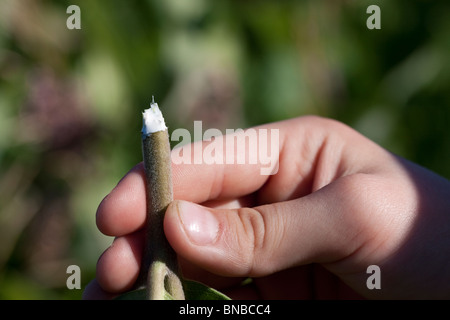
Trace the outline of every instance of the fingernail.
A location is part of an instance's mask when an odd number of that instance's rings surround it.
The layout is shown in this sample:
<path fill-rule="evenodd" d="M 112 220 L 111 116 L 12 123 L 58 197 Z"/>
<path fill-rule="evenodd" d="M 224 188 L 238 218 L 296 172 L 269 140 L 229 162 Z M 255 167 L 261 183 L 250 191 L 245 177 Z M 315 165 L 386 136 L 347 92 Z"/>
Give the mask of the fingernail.
<path fill-rule="evenodd" d="M 207 245 L 213 243 L 217 236 L 219 228 L 219 223 L 215 216 L 208 210 L 201 206 L 185 201 L 178 201 L 177 206 L 178 213 L 186 233 L 193 244 L 202 245 Z"/>

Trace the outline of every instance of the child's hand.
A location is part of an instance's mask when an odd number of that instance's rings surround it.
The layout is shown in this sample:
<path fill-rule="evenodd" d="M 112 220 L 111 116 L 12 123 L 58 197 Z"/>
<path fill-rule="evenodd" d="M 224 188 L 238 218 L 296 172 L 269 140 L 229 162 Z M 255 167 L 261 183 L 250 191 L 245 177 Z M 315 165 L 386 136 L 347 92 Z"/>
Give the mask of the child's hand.
<path fill-rule="evenodd" d="M 164 228 L 167 239 L 178 254 L 185 277 L 202 281 L 235 298 L 293 299 L 302 298 L 354 298 L 359 295 L 369 298 L 450 298 L 450 182 L 414 164 L 393 155 L 351 129 L 335 121 L 314 117 L 303 117 L 264 126 L 279 129 L 280 139 L 279 171 L 273 176 L 261 175 L 259 165 L 233 165 L 187 164 L 173 165 L 174 201 L 166 212 Z M 100 258 L 97 267 L 97 279 L 90 283 L 84 294 L 84 298 L 104 298 L 114 296 L 131 288 L 138 274 L 143 244 L 143 229 L 146 209 L 143 170 L 142 165 L 136 165 L 100 204 L 97 214 L 97 223 L 101 232 L 117 237 Z M 366 283 L 369 276 L 366 272 L 369 265 L 378 265 L 381 271 L 381 289 L 368 290 Z M 237 284 L 246 277 L 254 277 L 253 284 L 239 288 Z"/>

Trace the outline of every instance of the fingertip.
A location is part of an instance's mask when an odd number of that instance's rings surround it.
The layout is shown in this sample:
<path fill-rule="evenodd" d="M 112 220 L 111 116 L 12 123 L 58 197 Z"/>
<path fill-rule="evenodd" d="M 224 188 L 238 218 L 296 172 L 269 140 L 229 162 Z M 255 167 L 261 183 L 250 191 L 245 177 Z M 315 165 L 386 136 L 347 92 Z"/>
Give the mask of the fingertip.
<path fill-rule="evenodd" d="M 131 233 L 139 229 L 144 225 L 146 217 L 145 186 L 142 165 L 140 164 L 129 171 L 118 184 L 101 202 L 96 213 L 96 223 L 99 230 L 106 235 L 113 236 L 119 236 Z"/>
<path fill-rule="evenodd" d="M 164 222 L 164 232 L 167 239 L 171 245 L 176 251 L 180 251 L 180 253 L 185 253 L 181 255 L 183 256 L 190 247 L 186 242 L 188 241 L 180 220 L 178 211 L 178 207 L 180 200 L 175 200 L 170 203 L 165 213 Z"/>
<path fill-rule="evenodd" d="M 127 291 L 134 285 L 139 273 L 142 256 L 143 233 L 139 232 L 129 235 L 116 238 L 113 243 L 102 255 L 99 259 L 97 265 L 97 280 L 100 286 L 104 291 L 112 293 L 118 293 Z"/>
<path fill-rule="evenodd" d="M 192 228 L 195 229 L 194 226 L 187 226 L 183 225 L 182 214 L 181 210 L 186 209 L 190 206 L 197 206 L 194 204 L 180 200 L 174 200 L 169 206 L 165 213 L 164 226 L 165 235 L 167 239 L 176 252 L 187 260 L 192 262 L 197 265 L 199 261 L 202 262 L 202 257 L 206 255 L 202 252 L 209 247 L 199 246 L 192 242 L 188 234 L 190 232 L 186 229 Z M 191 212 L 187 212 L 184 214 L 188 214 Z"/>
<path fill-rule="evenodd" d="M 107 207 L 105 207 L 105 203 L 107 202 L 107 198 L 108 198 L 110 194 L 109 194 L 103 198 L 98 207 L 96 213 L 96 223 L 97 227 L 102 233 L 109 236 L 113 235 L 111 233 L 110 235 L 108 224 L 109 226 L 108 219 L 109 221 L 107 213 L 108 211 Z"/>
<path fill-rule="evenodd" d="M 247 268 L 240 258 L 246 254 L 236 253 L 236 236 L 231 225 L 234 219 L 228 216 L 236 216 L 235 210 L 219 209 L 212 209 L 193 203 L 186 201 L 176 200 L 167 208 L 164 224 L 164 228 L 167 239 L 176 252 L 185 259 L 198 266 L 217 275 L 228 276 L 246 276 L 246 272 Z"/>

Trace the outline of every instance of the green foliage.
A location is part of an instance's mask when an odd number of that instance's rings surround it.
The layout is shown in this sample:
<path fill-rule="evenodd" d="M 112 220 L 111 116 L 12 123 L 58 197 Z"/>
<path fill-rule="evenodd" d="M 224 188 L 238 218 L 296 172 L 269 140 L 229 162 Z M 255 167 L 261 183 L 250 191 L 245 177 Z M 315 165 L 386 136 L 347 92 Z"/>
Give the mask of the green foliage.
<path fill-rule="evenodd" d="M 184 280 L 183 284 L 185 295 L 185 300 L 230 300 L 230 298 L 216 290 L 201 283 L 196 281 L 188 280 Z M 131 291 L 123 294 L 117 297 L 116 300 L 146 300 L 146 289 L 139 289 L 137 290 Z M 165 300 L 173 300 L 173 298 L 170 294 L 166 292 L 165 296 Z"/>
<path fill-rule="evenodd" d="M 0 299 L 65 299 L 81 297 L 81 290 L 69 291 L 65 285 L 67 265 L 75 264 L 81 267 L 83 288 L 95 275 L 96 260 L 112 239 L 100 234 L 95 226 L 95 212 L 99 203 L 125 173 L 141 159 L 140 139 L 141 111 L 148 107 L 152 94 L 163 110 L 170 131 L 178 127 L 192 128 L 194 120 L 203 120 L 203 128 L 239 128 L 309 114 L 331 117 L 347 123 L 386 148 L 449 178 L 450 134 L 448 127 L 450 120 L 450 4 L 447 0 L 353 1 L 234 1 L 178 0 L 156 1 L 90 0 L 77 3 L 81 7 L 82 30 L 66 29 L 66 8 L 73 2 L 66 0 L 27 1 L 21 0 L 0 1 L 0 241 Z M 371 3 L 381 6 L 381 30 L 368 30 L 366 9 Z"/>

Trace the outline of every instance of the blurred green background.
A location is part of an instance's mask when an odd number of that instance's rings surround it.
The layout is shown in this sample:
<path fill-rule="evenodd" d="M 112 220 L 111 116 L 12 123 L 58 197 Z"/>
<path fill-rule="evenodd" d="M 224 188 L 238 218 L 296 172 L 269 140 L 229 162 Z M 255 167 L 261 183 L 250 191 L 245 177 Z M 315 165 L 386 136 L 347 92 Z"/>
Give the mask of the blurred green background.
<path fill-rule="evenodd" d="M 113 239 L 100 234 L 95 225 L 96 208 L 102 199 L 131 167 L 141 160 L 140 138 L 141 112 L 148 107 L 153 94 L 162 109 L 170 130 L 181 127 L 193 130 L 193 120 L 203 120 L 203 128 L 240 128 L 308 114 L 315 114 L 337 119 L 346 123 L 388 149 L 431 169 L 445 177 L 450 178 L 450 4 L 449 0 L 415 1 L 244 1 L 170 0 L 160 1 L 88 0 L 84 1 L 0 0 L 0 299 L 81 299 L 82 290 L 68 290 L 66 268 L 73 263 L 81 267 L 82 288 L 95 276 L 96 260 Z M 381 7 L 381 30 L 368 30 L 366 7 L 375 3 Z M 78 4 L 81 10 L 81 30 L 68 30 L 66 9 L 71 4 Z"/>

